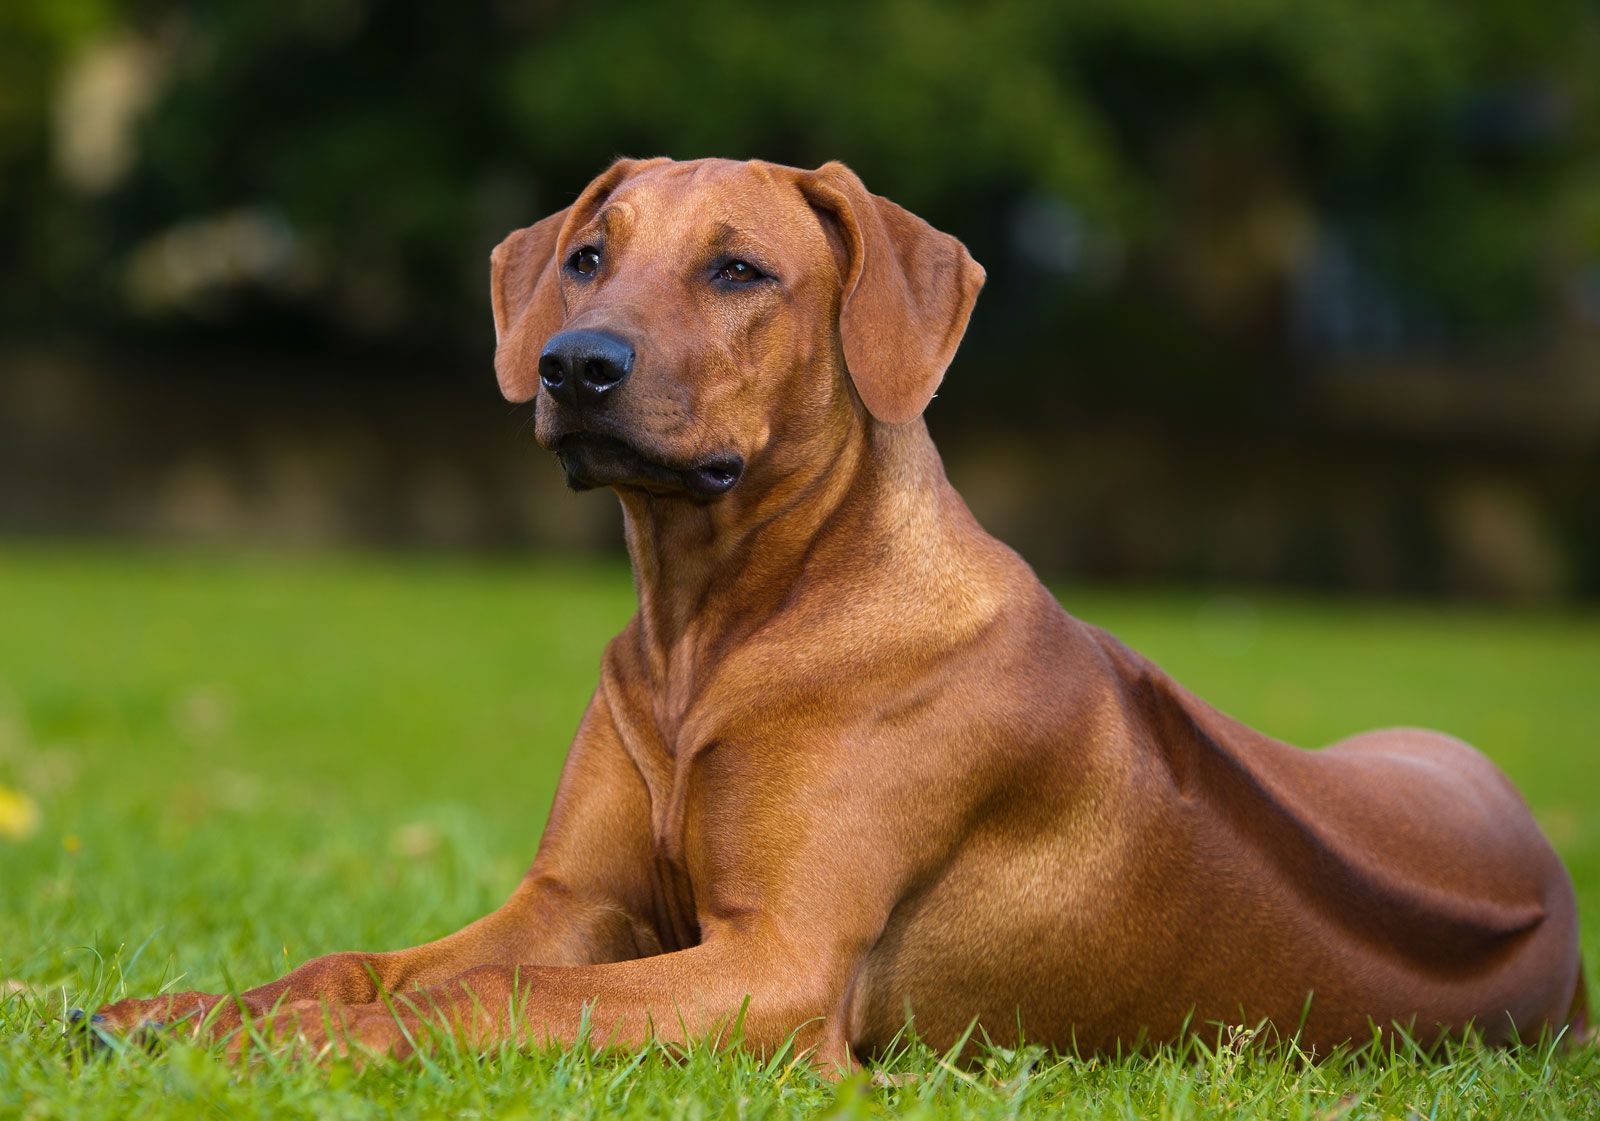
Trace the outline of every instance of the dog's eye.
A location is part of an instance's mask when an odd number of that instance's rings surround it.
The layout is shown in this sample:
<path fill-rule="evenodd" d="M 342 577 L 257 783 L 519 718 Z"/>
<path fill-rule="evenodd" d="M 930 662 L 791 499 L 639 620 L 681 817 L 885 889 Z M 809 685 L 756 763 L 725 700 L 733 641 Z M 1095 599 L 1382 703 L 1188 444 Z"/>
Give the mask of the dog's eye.
<path fill-rule="evenodd" d="M 584 246 L 573 253 L 568 262 L 569 267 L 574 271 L 583 276 L 592 276 L 598 269 L 601 258 L 598 250 L 589 246 Z"/>
<path fill-rule="evenodd" d="M 742 260 L 733 260 L 723 264 L 717 269 L 715 276 L 717 280 L 739 284 L 747 283 L 763 278 L 764 274 L 754 266 Z"/>

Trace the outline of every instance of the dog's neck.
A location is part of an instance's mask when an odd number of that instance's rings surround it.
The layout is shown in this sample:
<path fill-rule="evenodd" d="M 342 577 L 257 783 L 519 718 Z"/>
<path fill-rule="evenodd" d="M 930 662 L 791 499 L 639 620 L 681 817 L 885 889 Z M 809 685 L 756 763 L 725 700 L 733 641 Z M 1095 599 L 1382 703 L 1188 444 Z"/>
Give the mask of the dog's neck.
<path fill-rule="evenodd" d="M 945 479 L 942 464 L 921 419 L 905 425 L 852 424 L 844 438 L 763 486 L 706 505 L 619 489 L 639 602 L 638 634 L 659 714 L 682 713 L 721 655 L 803 598 L 831 594 L 838 578 L 813 584 L 807 577 L 812 560 L 836 549 L 872 566 L 876 537 L 910 521 L 919 524 L 919 540 L 934 548 L 951 499 L 960 504 Z"/>

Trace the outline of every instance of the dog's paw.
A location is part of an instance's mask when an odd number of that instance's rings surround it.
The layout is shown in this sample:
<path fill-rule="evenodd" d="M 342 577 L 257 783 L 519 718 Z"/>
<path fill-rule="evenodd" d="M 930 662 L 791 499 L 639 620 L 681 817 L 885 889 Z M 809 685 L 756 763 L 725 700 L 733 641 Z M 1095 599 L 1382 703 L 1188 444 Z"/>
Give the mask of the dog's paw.
<path fill-rule="evenodd" d="M 131 1045 L 153 1053 L 160 1048 L 167 1025 L 163 1021 L 143 1020 L 130 1030 L 118 1032 L 107 1017 L 99 1013 L 90 1014 L 81 1009 L 72 1009 L 67 1012 L 64 1022 L 63 1042 L 70 1053 L 87 1058 L 93 1058 Z"/>
<path fill-rule="evenodd" d="M 113 1037 L 106 1026 L 106 1021 L 103 1015 L 86 1013 L 83 1009 L 74 1008 L 67 1012 L 64 1023 L 63 1042 L 70 1053 L 90 1057 L 109 1051 L 113 1046 Z"/>
<path fill-rule="evenodd" d="M 98 1036 L 145 1040 L 154 1039 L 169 1031 L 197 1032 L 218 1005 L 228 1000 L 227 996 L 195 992 L 185 992 L 147 999 L 127 999 L 103 1006 L 92 1015 L 85 1017 L 78 1011 L 78 1019 L 69 1024 L 69 1030 L 74 1026 Z"/>

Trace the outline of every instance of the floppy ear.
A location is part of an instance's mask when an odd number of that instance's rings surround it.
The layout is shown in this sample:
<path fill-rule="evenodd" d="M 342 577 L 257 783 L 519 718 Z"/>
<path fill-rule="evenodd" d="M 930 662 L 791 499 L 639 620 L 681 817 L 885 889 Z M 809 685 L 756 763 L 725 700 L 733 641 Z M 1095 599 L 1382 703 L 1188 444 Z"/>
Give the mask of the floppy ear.
<path fill-rule="evenodd" d="M 509 401 L 522 402 L 534 397 L 538 386 L 538 357 L 546 342 L 558 330 L 564 315 L 554 254 L 560 232 L 570 211 L 568 207 L 506 237 L 491 253 L 491 294 L 496 336 L 495 368 L 501 392 Z"/>
<path fill-rule="evenodd" d="M 545 344 L 560 327 L 565 315 L 559 280 L 560 262 L 554 259 L 561 235 L 568 225 L 581 226 L 588 221 L 620 184 L 643 168 L 667 161 L 662 159 L 636 160 L 621 158 L 590 183 L 571 206 L 507 236 L 491 253 L 491 295 L 496 334 L 495 370 L 502 393 L 511 402 L 531 400 L 539 387 L 538 358 Z"/>
<path fill-rule="evenodd" d="M 839 330 L 846 364 L 856 391 L 873 417 L 887 423 L 905 423 L 920 415 L 935 392 L 963 336 L 985 274 L 958 239 L 941 232 L 893 202 L 870 193 L 856 174 L 841 163 L 831 162 L 800 177 L 800 187 L 810 204 L 836 225 L 848 261 L 842 280 Z"/>

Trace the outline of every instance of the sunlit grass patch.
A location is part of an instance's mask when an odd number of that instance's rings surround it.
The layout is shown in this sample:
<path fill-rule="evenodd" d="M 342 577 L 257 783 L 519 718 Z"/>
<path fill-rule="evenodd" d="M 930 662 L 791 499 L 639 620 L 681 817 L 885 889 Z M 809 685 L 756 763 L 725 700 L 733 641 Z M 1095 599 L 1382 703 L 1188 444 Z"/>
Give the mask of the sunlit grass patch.
<path fill-rule="evenodd" d="M 427 1062 L 403 1067 L 269 1063 L 245 1072 L 182 1040 L 80 1062 L 62 1046 L 61 1011 L 172 986 L 214 989 L 258 983 L 319 952 L 409 945 L 457 927 L 500 903 L 532 856 L 568 739 L 593 686 L 602 645 L 631 611 L 632 590 L 622 564 L 239 557 L 11 546 L 0 548 L 0 788 L 13 792 L 13 828 L 0 831 L 0 1117 L 596 1116 L 1255 1117 L 1600 1116 L 1600 1051 L 1461 1049 L 1424 1059 L 1390 1036 L 1377 1049 L 1308 1062 L 1291 1047 L 1237 1039 L 1127 1058 L 1061 1057 L 1035 1047 L 985 1050 L 975 1064 L 955 1063 L 912 1043 L 863 1077 L 833 1083 L 795 1059 L 697 1047 L 626 1053 L 505 1048 L 481 1059 L 444 1048 Z M 1068 609 L 1111 629 L 1228 711 L 1289 740 L 1313 746 L 1365 727 L 1405 722 L 1440 727 L 1475 743 L 1503 765 L 1525 792 L 1577 879 L 1592 977 L 1600 924 L 1600 618 L 1284 598 L 1062 590 Z"/>

